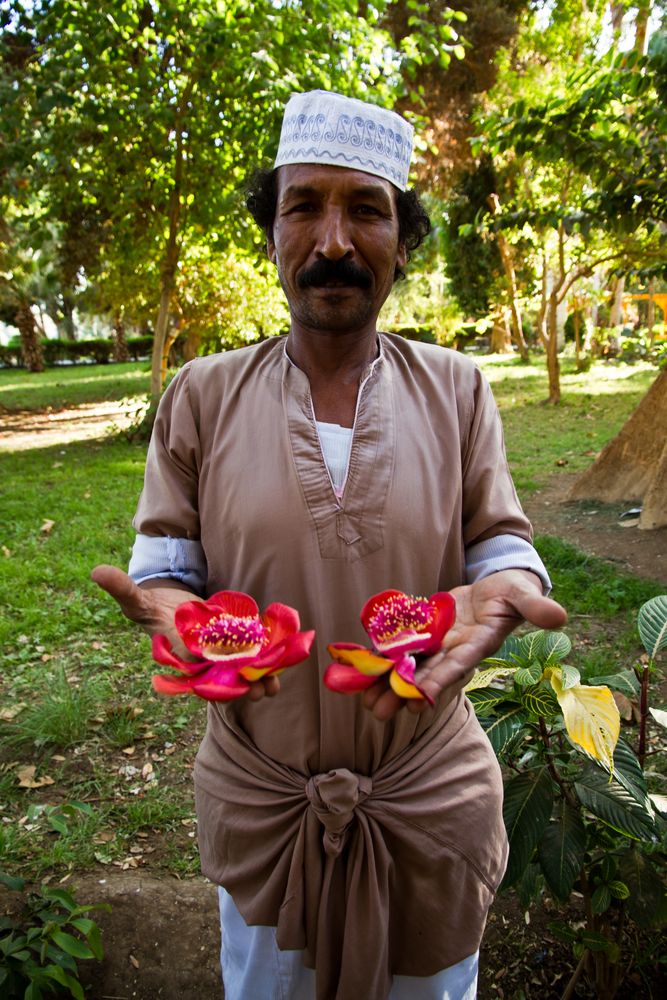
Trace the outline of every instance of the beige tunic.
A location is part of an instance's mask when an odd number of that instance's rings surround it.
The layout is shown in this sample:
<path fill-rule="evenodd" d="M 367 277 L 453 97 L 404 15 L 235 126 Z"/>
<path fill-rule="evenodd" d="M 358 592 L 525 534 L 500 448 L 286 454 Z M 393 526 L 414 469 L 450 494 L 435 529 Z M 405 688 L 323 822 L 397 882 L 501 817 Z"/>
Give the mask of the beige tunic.
<path fill-rule="evenodd" d="M 402 710 L 394 720 L 382 724 L 363 708 L 360 698 L 331 693 L 321 683 L 330 641 L 366 642 L 358 612 L 370 595 L 388 587 L 426 596 L 464 583 L 464 547 L 502 533 L 531 537 L 507 468 L 498 414 L 488 386 L 473 362 L 457 353 L 382 334 L 380 359 L 369 369 L 360 389 L 347 482 L 341 500 L 336 499 L 320 449 L 307 377 L 287 359 L 282 338 L 188 364 L 166 391 L 156 422 L 135 527 L 145 534 L 200 538 L 208 564 L 208 593 L 232 588 L 250 593 L 261 607 L 278 600 L 298 608 L 303 627 L 318 630 L 311 660 L 282 674 L 278 698 L 213 705 L 194 771 L 203 873 L 229 890 L 247 923 L 276 926 L 281 948 L 306 948 L 306 962 L 316 967 L 319 1000 L 383 999 L 389 991 L 392 974 L 429 976 L 473 953 L 479 945 L 489 905 L 506 863 L 506 840 L 500 812 L 502 785 L 496 759 L 465 697 L 417 716 Z"/>

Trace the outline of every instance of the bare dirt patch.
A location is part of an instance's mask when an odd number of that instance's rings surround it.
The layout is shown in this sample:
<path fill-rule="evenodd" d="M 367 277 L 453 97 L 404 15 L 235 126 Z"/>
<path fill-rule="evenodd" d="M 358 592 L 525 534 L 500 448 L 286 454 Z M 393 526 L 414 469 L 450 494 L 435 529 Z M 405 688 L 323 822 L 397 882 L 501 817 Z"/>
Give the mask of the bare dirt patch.
<path fill-rule="evenodd" d="M 533 524 L 536 534 L 554 535 L 586 552 L 614 563 L 623 571 L 667 584 L 667 527 L 649 531 L 639 529 L 630 518 L 621 518 L 622 514 L 639 505 L 631 499 L 607 505 L 597 501 L 567 501 L 567 494 L 576 475 L 569 473 L 555 475 L 548 485 L 523 502 L 524 509 Z"/>
<path fill-rule="evenodd" d="M 144 405 L 141 400 L 112 401 L 84 404 L 65 409 L 37 411 L 32 410 L 18 411 L 0 411 L 0 451 L 21 451 L 102 437 L 114 431 L 127 429 L 133 422 L 139 409 Z"/>

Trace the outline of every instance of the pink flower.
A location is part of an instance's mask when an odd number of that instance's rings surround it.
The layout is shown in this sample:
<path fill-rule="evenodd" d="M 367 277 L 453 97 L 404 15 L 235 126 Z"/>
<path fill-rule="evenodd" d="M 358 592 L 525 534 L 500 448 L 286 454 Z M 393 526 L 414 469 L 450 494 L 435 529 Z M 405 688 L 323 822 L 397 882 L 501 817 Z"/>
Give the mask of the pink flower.
<path fill-rule="evenodd" d="M 156 662 L 176 668 L 186 676 L 168 675 L 154 675 L 152 684 L 158 692 L 170 695 L 192 693 L 207 700 L 228 701 L 246 694 L 252 682 L 301 662 L 309 655 L 315 632 L 299 632 L 300 621 L 296 610 L 280 603 L 272 603 L 261 616 L 257 604 L 249 595 L 233 591 L 220 591 L 204 602 L 192 601 L 180 605 L 175 611 L 175 626 L 186 648 L 199 659 L 185 660 L 175 654 L 167 637 L 155 634 L 152 641 L 152 654 Z"/>
<path fill-rule="evenodd" d="M 430 656 L 441 648 L 443 638 L 455 621 L 455 602 L 451 594 L 444 592 L 435 593 L 430 599 L 415 597 L 393 590 L 388 590 L 374 596 L 365 605 L 361 613 L 361 620 L 374 645 L 374 650 L 348 643 L 334 643 L 327 647 L 335 661 L 325 671 L 324 684 L 332 690 L 344 693 L 355 693 L 370 687 L 382 674 L 387 674 L 391 688 L 402 698 L 425 699 L 433 704 L 432 700 L 415 679 L 416 662 L 415 655 Z"/>

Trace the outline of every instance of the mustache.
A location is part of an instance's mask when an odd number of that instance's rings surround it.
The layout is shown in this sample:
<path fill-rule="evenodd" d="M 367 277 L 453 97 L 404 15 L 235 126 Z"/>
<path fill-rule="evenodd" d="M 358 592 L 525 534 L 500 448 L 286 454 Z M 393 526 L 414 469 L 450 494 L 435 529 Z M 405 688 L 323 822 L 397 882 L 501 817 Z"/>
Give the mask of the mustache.
<path fill-rule="evenodd" d="M 336 282 L 349 286 L 357 286 L 363 289 L 371 288 L 372 281 L 371 277 L 367 272 L 350 261 L 344 259 L 337 261 L 325 259 L 320 259 L 299 275 L 297 282 L 299 288 L 320 287 L 332 282 Z"/>

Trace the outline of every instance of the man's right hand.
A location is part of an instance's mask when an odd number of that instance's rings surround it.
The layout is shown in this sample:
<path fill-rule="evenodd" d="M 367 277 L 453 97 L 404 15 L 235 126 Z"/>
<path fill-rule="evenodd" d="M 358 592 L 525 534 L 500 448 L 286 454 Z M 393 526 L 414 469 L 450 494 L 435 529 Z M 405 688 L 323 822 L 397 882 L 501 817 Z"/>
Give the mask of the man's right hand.
<path fill-rule="evenodd" d="M 91 573 L 92 580 L 116 601 L 125 617 L 142 627 L 149 635 L 162 634 L 168 638 L 174 651 L 178 656 L 188 659 L 193 658 L 183 643 L 174 625 L 174 614 L 177 607 L 187 601 L 203 600 L 177 581 L 157 578 L 138 585 L 125 573 L 112 565 L 98 565 Z M 280 686 L 279 677 L 270 675 L 251 684 L 247 697 L 254 701 L 278 693 Z"/>
<path fill-rule="evenodd" d="M 166 635 L 179 656 L 189 656 L 174 626 L 174 612 L 179 605 L 190 600 L 201 600 L 199 597 L 176 581 L 165 579 L 155 579 L 147 581 L 139 586 L 125 573 L 112 565 L 99 565 L 92 570 L 91 579 L 117 602 L 123 614 L 129 619 L 142 627 L 149 635 L 162 634 Z"/>

